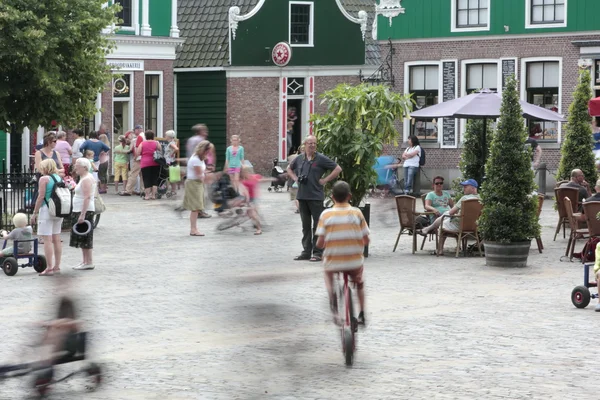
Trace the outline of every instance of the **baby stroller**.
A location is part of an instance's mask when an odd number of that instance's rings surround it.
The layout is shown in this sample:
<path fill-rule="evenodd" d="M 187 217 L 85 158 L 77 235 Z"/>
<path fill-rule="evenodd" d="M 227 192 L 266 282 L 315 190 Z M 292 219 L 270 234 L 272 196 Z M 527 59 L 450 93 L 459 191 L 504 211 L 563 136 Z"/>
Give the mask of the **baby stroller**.
<path fill-rule="evenodd" d="M 281 191 L 286 184 L 286 175 L 284 171 L 278 164 L 279 163 L 278 159 L 273 159 L 273 167 L 271 173 L 271 177 L 276 179 L 271 182 L 271 186 L 268 189 L 269 192 L 273 191 L 277 192 Z"/>
<path fill-rule="evenodd" d="M 161 169 L 160 169 L 156 195 L 157 199 L 161 199 L 165 194 L 167 198 L 171 198 L 175 193 L 169 191 L 169 168 L 167 164 L 161 165 Z M 143 190 L 140 194 L 140 197 L 145 197 L 145 193 Z"/>
<path fill-rule="evenodd" d="M 234 198 L 238 195 L 236 191 L 232 186 L 230 178 L 228 174 L 222 174 L 220 178 L 211 185 L 210 195 L 210 199 L 214 205 L 214 210 L 217 212 L 222 212 L 228 208 L 227 201 Z"/>

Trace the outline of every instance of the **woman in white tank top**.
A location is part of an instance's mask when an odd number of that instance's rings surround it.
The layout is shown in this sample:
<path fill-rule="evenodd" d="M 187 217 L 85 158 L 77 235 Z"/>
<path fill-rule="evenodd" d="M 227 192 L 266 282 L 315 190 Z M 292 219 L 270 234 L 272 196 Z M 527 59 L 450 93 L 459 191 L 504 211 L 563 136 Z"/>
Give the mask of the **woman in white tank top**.
<path fill-rule="evenodd" d="M 96 181 L 89 171 L 91 165 L 89 160 L 85 158 L 78 158 L 75 164 L 75 172 L 79 175 L 80 179 L 75 189 L 75 193 L 73 199 L 73 222 L 77 224 L 81 224 L 87 221 L 93 226 L 93 222 L 95 211 L 94 196 L 96 192 Z M 70 247 L 82 248 L 83 262 L 73 268 L 76 270 L 89 270 L 94 269 L 92 257 L 93 241 L 93 229 L 89 229 L 88 233 L 84 235 L 77 234 L 71 231 L 70 242 Z"/>

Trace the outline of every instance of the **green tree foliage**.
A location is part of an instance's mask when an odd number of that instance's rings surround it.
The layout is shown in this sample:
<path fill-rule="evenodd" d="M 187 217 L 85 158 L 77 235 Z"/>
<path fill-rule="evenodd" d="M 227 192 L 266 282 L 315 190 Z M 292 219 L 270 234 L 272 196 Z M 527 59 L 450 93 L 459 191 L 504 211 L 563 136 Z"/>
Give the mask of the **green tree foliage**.
<path fill-rule="evenodd" d="M 112 78 L 104 57 L 112 50 L 108 37 L 100 32 L 117 21 L 115 15 L 118 6 L 105 7 L 105 0 L 1 0 L 0 5 L 0 129 L 5 128 L 8 120 L 20 131 L 25 126 L 35 127 L 56 120 L 65 125 L 76 125 L 84 117 L 92 115 L 96 112 L 95 101 L 97 95 Z"/>
<path fill-rule="evenodd" d="M 595 158 L 592 151 L 594 146 L 591 126 L 590 124 L 591 120 L 588 111 L 588 103 L 592 96 L 591 86 L 591 79 L 589 71 L 585 70 L 580 72 L 580 79 L 573 96 L 574 100 L 569 107 L 569 111 L 568 122 L 565 129 L 566 133 L 565 138 L 561 150 L 561 157 L 557 177 L 562 180 L 569 179 L 572 169 L 582 169 L 586 179 L 593 187 L 598 177 L 595 162 Z"/>
<path fill-rule="evenodd" d="M 472 119 L 467 121 L 466 129 L 464 138 L 463 147 L 459 164 L 461 175 L 464 179 L 474 179 L 479 183 L 483 182 L 484 166 L 482 162 L 482 153 L 485 151 L 482 149 L 481 136 L 483 135 L 484 119 Z M 487 123 L 486 140 L 486 160 L 489 155 L 489 146 L 492 140 L 493 134 L 492 121 L 488 119 L 484 121 Z"/>
<path fill-rule="evenodd" d="M 385 85 L 373 86 L 362 84 L 355 86 L 340 84 L 335 88 L 322 94 L 322 103 L 327 103 L 327 113 L 323 115 L 314 114 L 311 118 L 318 141 L 318 147 L 320 152 L 336 161 L 343 168 L 340 178 L 348 183 L 352 189 L 352 205 L 358 206 L 371 186 L 376 183 L 376 174 L 373 168 L 376 158 L 381 156 L 385 144 L 397 144 L 398 133 L 395 127 L 395 121 L 404 119 L 412 109 L 412 101 L 410 96 L 391 92 Z"/>
<path fill-rule="evenodd" d="M 511 242 L 526 241 L 538 236 L 540 231 L 537 215 L 537 198 L 531 195 L 535 188 L 534 179 L 534 174 L 530 167 L 531 162 L 530 153 L 525 147 L 527 135 L 522 116 L 522 111 L 517 90 L 517 82 L 513 75 L 507 82 L 507 86 L 503 93 L 501 113 L 496 132 L 491 143 L 490 156 L 486 164 L 486 179 L 483 185 L 482 200 L 484 207 L 479 222 L 479 230 L 487 241 L 507 243 Z"/>

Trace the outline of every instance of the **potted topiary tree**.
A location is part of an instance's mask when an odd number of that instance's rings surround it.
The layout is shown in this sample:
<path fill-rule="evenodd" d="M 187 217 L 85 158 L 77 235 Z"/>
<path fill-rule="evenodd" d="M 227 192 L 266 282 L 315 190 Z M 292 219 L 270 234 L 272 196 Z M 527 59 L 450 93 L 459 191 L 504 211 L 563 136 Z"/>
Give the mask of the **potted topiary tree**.
<path fill-rule="evenodd" d="M 597 179 L 597 172 L 595 164 L 595 158 L 592 150 L 594 146 L 590 121 L 591 121 L 588 111 L 588 103 L 592 96 L 590 72 L 583 69 L 580 73 L 580 79 L 573 95 L 574 99 L 569 108 L 568 124 L 566 126 L 566 132 L 565 139 L 561 147 L 561 157 L 557 177 L 562 180 L 569 180 L 572 169 L 581 169 L 583 172 L 587 181 L 593 187 Z"/>
<path fill-rule="evenodd" d="M 525 267 L 532 239 L 539 236 L 540 228 L 537 216 L 537 197 L 531 195 L 535 188 L 533 171 L 531 169 L 531 155 L 524 145 L 527 137 L 517 90 L 517 82 L 514 76 L 508 79 L 506 88 L 503 92 L 501 114 L 490 148 L 490 156 L 486 164 L 486 175 L 482 192 L 483 211 L 479 221 L 479 231 L 484 239 L 486 262 L 487 266 L 500 266 Z"/>
<path fill-rule="evenodd" d="M 398 133 L 394 125 L 397 120 L 402 121 L 411 112 L 413 103 L 410 96 L 391 92 L 388 87 L 381 85 L 374 86 L 362 84 L 356 86 L 342 84 L 322 94 L 322 102 L 327 104 L 327 114 L 313 114 L 311 119 L 319 145 L 319 151 L 337 162 L 343 170 L 338 178 L 345 181 L 350 185 L 352 192 L 351 204 L 359 208 L 370 187 L 376 183 L 377 176 L 374 167 L 376 158 L 382 155 L 384 146 L 392 144 L 397 147 Z M 366 204 L 361 208 L 368 223 L 370 217 L 370 206 Z M 326 193 L 331 187 L 326 187 Z"/>
<path fill-rule="evenodd" d="M 327 114 L 313 114 L 311 118 L 319 145 L 319 151 L 336 161 L 343 169 L 338 179 L 346 181 L 352 188 L 352 205 L 359 207 L 371 185 L 376 184 L 376 174 L 373 168 L 376 158 L 382 155 L 385 144 L 397 146 L 398 133 L 394 125 L 397 120 L 402 121 L 412 111 L 412 101 L 409 95 L 403 95 L 390 91 L 388 87 L 381 85 L 374 86 L 363 84 L 355 86 L 340 84 L 335 88 L 322 94 L 322 103 L 327 103 Z"/>

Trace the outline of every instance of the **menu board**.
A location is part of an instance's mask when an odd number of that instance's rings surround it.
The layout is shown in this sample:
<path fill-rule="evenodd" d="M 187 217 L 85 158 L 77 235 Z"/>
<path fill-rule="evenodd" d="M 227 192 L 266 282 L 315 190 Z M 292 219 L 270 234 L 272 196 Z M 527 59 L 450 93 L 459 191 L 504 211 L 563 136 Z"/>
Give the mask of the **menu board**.
<path fill-rule="evenodd" d="M 504 59 L 506 60 L 502 60 L 502 89 L 506 88 L 506 84 L 507 80 L 511 75 L 515 75 L 516 78 L 516 60 L 514 59 Z"/>
<path fill-rule="evenodd" d="M 456 91 L 456 61 L 444 61 L 442 65 L 442 71 L 443 75 L 442 82 L 442 97 L 444 102 L 455 99 Z M 456 147 L 456 119 L 452 118 L 443 118 L 442 141 L 442 145 L 445 147 Z"/>

